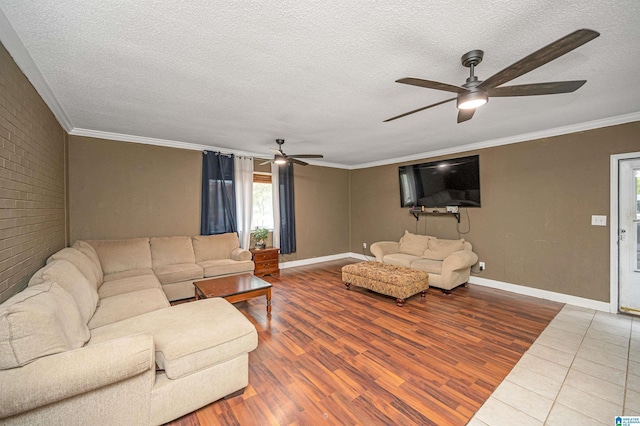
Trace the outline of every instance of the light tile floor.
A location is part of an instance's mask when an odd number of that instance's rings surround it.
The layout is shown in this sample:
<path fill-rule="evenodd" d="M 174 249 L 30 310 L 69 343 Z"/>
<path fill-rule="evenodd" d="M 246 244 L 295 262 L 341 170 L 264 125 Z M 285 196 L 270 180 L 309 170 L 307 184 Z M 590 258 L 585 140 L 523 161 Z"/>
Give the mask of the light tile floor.
<path fill-rule="evenodd" d="M 640 416 L 640 317 L 612 314 L 566 305 L 543 332 L 490 397 L 469 422 L 468 426 L 537 425 L 615 425 L 614 418 L 619 415 Z"/>

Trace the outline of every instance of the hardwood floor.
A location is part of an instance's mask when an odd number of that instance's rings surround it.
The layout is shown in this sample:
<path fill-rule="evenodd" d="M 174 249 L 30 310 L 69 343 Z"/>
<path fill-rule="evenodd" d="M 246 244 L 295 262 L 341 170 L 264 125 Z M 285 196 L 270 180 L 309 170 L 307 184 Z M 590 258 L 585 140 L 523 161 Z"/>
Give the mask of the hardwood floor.
<path fill-rule="evenodd" d="M 280 277 L 265 277 L 273 286 L 273 309 L 271 317 L 267 316 L 263 297 L 235 304 L 255 325 L 259 334 L 259 346 L 249 357 L 249 385 L 242 396 L 216 402 L 174 421 L 171 425 L 390 425 L 465 425 L 561 308 L 562 304 L 471 285 L 467 288 L 459 287 L 448 297 L 432 287 L 423 300 L 419 294 L 408 299 L 404 307 L 396 306 L 395 300 L 357 287 L 347 291 L 341 281 L 341 266 L 358 260 L 345 260 L 281 270 Z"/>

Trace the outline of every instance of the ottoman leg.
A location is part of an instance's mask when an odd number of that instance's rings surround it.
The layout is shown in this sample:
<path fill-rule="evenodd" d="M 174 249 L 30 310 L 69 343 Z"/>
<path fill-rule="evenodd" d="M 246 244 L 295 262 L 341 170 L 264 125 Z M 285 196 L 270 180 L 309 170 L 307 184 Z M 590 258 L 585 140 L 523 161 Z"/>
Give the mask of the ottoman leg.
<path fill-rule="evenodd" d="M 404 305 L 405 301 L 405 299 L 397 298 L 396 300 L 397 306 L 402 307 Z"/>
<path fill-rule="evenodd" d="M 344 283 L 347 290 L 350 290 L 350 283 L 346 282 Z"/>

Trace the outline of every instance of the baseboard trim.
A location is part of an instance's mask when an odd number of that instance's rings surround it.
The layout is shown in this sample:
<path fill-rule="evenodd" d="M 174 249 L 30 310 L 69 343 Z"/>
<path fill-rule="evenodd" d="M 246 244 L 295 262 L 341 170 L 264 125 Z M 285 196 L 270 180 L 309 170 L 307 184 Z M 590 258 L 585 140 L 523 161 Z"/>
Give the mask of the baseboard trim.
<path fill-rule="evenodd" d="M 318 257 L 299 260 L 283 262 L 279 264 L 280 269 L 283 269 L 301 266 L 305 266 L 323 262 L 338 260 L 346 258 L 357 258 L 362 260 L 366 260 L 364 256 L 356 254 L 357 253 L 347 252 L 348 253 L 343 253 L 332 255 Z"/>
<path fill-rule="evenodd" d="M 498 289 L 514 293 L 557 302 L 599 311 L 610 312 L 610 303 L 549 291 L 488 279 L 475 276 L 470 276 L 469 283 L 486 287 Z M 279 263 L 281 269 L 310 265 L 323 262 L 338 260 L 346 258 L 355 258 L 361 260 L 375 260 L 375 257 L 352 252 L 338 254 Z"/>
<path fill-rule="evenodd" d="M 519 294 L 572 305 L 585 308 L 607 312 L 611 311 L 609 302 L 604 302 L 565 294 L 508 283 L 479 277 L 473 276 L 469 278 L 469 283 L 478 285 L 507 291 Z"/>

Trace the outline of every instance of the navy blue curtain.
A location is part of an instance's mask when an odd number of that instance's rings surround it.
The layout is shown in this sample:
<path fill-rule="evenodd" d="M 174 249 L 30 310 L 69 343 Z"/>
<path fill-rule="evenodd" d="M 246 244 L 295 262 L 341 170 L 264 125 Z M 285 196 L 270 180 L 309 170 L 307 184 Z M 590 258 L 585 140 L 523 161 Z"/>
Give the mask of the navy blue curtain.
<path fill-rule="evenodd" d="M 292 163 L 288 163 L 279 167 L 279 196 L 280 218 L 280 254 L 287 254 L 296 252 L 296 239 L 295 216 L 294 185 L 294 168 Z"/>
<path fill-rule="evenodd" d="M 237 231 L 234 173 L 234 156 L 213 152 L 204 151 L 203 156 L 202 179 L 201 235 L 206 235 L 228 233 Z"/>

